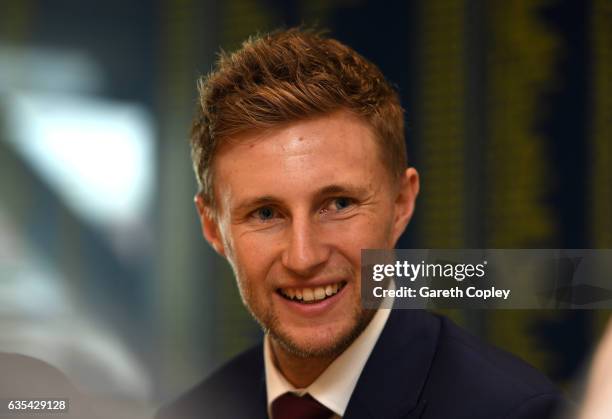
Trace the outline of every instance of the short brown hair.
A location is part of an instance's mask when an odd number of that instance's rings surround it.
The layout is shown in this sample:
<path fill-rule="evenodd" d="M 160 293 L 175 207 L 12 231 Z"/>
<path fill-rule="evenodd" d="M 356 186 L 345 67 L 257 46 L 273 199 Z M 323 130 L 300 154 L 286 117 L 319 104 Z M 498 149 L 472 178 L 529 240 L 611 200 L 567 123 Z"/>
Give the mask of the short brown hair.
<path fill-rule="evenodd" d="M 199 101 L 192 127 L 191 142 L 193 164 L 202 197 L 209 207 L 214 208 L 214 198 L 212 164 L 218 146 L 230 138 L 253 130 L 267 129 L 344 109 L 348 110 L 363 118 L 373 129 L 379 142 L 383 161 L 387 165 L 394 179 L 398 179 L 406 168 L 406 157 L 403 114 L 398 95 L 375 65 L 347 46 L 318 32 L 293 28 L 247 39 L 240 49 L 230 54 L 221 53 L 213 71 L 198 81 Z"/>

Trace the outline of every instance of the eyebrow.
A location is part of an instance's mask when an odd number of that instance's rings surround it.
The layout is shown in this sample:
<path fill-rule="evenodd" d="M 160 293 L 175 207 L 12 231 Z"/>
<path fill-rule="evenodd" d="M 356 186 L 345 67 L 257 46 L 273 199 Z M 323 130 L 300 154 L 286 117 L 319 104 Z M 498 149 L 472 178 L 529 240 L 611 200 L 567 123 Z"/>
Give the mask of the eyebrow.
<path fill-rule="evenodd" d="M 363 186 L 348 184 L 333 184 L 324 187 L 315 192 L 314 196 L 321 197 L 332 195 L 344 194 L 361 197 L 367 195 L 368 193 L 367 189 Z M 277 204 L 283 200 L 273 195 L 266 195 L 260 197 L 248 198 L 239 203 L 232 212 L 242 212 L 250 209 L 273 204 Z"/>
<path fill-rule="evenodd" d="M 337 194 L 344 194 L 357 195 L 359 196 L 367 194 L 367 190 L 365 187 L 357 185 L 347 184 L 343 185 L 339 184 L 335 184 L 324 187 L 317 192 L 316 195 L 323 196 Z"/>

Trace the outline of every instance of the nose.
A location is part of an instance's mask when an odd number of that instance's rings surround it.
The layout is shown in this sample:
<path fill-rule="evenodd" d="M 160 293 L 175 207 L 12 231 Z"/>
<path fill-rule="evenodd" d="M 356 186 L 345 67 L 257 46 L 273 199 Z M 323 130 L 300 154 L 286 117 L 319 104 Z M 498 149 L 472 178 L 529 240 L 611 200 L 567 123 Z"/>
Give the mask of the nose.
<path fill-rule="evenodd" d="M 329 246 L 325 244 L 325 239 L 317 228 L 316 223 L 308 217 L 293 217 L 291 228 L 288 233 L 287 245 L 282 255 L 282 263 L 288 269 L 299 276 L 305 277 L 314 275 L 317 271 L 323 267 L 329 258 L 330 252 Z"/>

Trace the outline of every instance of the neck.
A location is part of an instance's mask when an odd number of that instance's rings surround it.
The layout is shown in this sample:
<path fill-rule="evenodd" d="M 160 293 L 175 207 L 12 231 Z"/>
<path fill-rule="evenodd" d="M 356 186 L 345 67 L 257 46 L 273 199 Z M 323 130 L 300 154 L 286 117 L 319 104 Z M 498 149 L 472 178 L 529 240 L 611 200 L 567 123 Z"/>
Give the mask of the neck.
<path fill-rule="evenodd" d="M 305 388 L 314 382 L 333 361 L 337 356 L 321 357 L 301 357 L 291 353 L 288 351 L 274 339 L 270 337 L 270 345 L 272 352 L 274 362 L 276 366 L 283 375 L 291 384 L 297 388 Z"/>

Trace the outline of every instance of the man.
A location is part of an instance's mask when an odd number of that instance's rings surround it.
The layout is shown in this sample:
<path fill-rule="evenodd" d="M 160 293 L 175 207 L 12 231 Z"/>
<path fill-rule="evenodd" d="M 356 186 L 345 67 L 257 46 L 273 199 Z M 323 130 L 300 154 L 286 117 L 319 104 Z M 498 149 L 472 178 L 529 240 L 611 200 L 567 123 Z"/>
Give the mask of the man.
<path fill-rule="evenodd" d="M 515 358 L 484 345 L 443 318 L 415 310 L 365 310 L 360 303 L 360 250 L 369 248 L 392 249 L 412 217 L 420 182 L 415 168 L 407 168 L 402 110 L 397 93 L 390 87 L 377 67 L 343 44 L 314 33 L 292 29 L 249 40 L 235 53 L 221 57 L 214 71 L 200 83 L 200 101 L 193 128 L 192 155 L 201 190 L 195 197 L 205 239 L 232 265 L 243 302 L 265 331 L 264 343 L 235 358 L 202 383 L 161 411 L 159 418 L 419 418 L 547 418 L 560 396 L 544 377 Z"/>

